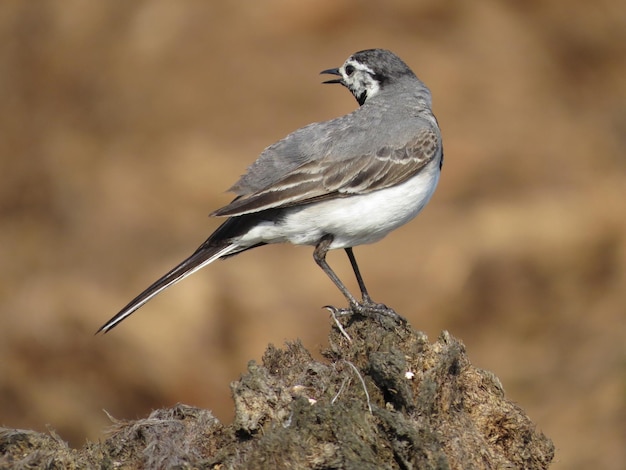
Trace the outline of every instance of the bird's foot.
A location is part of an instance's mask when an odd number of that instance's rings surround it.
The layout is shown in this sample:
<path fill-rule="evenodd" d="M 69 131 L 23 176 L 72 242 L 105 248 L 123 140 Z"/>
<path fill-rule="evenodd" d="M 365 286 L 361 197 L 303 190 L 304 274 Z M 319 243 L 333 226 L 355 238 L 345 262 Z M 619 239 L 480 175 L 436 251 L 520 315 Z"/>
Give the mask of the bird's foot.
<path fill-rule="evenodd" d="M 342 316 L 353 315 L 354 313 L 358 313 L 351 307 L 349 308 L 339 308 L 329 305 L 325 305 L 327 306 L 321 307 L 329 311 L 332 315 L 336 317 Z"/>
<path fill-rule="evenodd" d="M 364 293 L 362 301 L 351 306 L 353 311 L 364 316 L 381 315 L 386 315 L 394 317 L 400 316 L 392 309 L 384 304 L 375 302 L 366 294 Z"/>
<path fill-rule="evenodd" d="M 366 297 L 362 302 L 351 302 L 349 308 L 338 308 L 330 306 L 323 307 L 333 312 L 335 316 L 341 316 L 357 314 L 366 317 L 374 317 L 382 315 L 402 318 L 393 309 L 381 303 L 377 303 Z"/>
<path fill-rule="evenodd" d="M 372 302 L 370 298 L 369 301 L 350 303 L 350 307 L 346 308 L 338 308 L 331 306 L 323 307 L 328 310 L 343 335 L 349 342 L 353 342 L 351 338 L 345 330 L 339 318 L 345 316 L 350 316 L 349 322 L 355 320 L 359 317 L 372 320 L 387 329 L 395 329 L 399 327 L 406 327 L 408 323 L 406 319 L 400 315 L 391 308 L 383 304 Z"/>

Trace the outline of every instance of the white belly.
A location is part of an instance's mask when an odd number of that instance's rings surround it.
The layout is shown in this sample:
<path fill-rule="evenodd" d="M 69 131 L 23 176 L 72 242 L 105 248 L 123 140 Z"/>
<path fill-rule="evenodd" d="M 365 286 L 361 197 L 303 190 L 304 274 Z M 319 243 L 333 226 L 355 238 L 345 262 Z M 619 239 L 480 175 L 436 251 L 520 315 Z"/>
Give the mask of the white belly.
<path fill-rule="evenodd" d="M 438 161 L 433 163 L 411 179 L 399 185 L 370 193 L 365 195 L 347 197 L 329 200 L 289 209 L 279 223 L 265 222 L 258 225 L 241 238 L 239 244 L 243 246 L 261 243 L 275 243 L 288 242 L 299 245 L 316 245 L 324 235 L 333 234 L 333 240 L 330 249 L 346 248 L 378 241 L 390 232 L 411 220 L 423 209 L 435 190 L 439 177 Z"/>

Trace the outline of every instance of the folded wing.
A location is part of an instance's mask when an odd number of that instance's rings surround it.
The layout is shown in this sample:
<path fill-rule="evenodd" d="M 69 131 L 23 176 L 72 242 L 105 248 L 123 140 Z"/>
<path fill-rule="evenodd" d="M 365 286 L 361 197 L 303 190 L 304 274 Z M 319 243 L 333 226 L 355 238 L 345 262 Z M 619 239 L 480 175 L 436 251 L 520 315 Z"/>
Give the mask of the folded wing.
<path fill-rule="evenodd" d="M 343 159 L 331 154 L 321 159 L 302 164 L 286 174 L 283 178 L 263 189 L 238 197 L 226 206 L 216 211 L 211 215 L 220 216 L 237 216 L 271 209 L 280 208 L 320 201 L 327 199 L 365 194 L 402 183 L 421 172 L 427 164 L 437 157 L 439 145 L 437 133 L 429 128 L 424 128 L 412 139 L 404 145 L 393 147 L 386 146 L 379 148 L 374 155 L 364 155 Z"/>

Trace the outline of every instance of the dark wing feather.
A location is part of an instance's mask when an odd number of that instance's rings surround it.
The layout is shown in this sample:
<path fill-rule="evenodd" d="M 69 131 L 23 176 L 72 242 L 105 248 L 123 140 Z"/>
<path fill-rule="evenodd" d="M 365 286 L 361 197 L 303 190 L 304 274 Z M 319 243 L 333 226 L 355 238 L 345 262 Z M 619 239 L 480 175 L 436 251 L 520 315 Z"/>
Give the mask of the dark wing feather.
<path fill-rule="evenodd" d="M 360 156 L 342 160 L 330 155 L 322 159 L 303 164 L 290 172 L 279 181 L 261 190 L 238 197 L 226 206 L 216 211 L 211 215 L 222 216 L 236 216 L 276 208 L 281 208 L 334 198 L 365 194 L 402 183 L 420 172 L 430 162 L 437 157 L 439 143 L 437 134 L 431 128 L 423 128 L 416 137 L 403 146 L 399 147 L 384 146 L 371 156 Z"/>

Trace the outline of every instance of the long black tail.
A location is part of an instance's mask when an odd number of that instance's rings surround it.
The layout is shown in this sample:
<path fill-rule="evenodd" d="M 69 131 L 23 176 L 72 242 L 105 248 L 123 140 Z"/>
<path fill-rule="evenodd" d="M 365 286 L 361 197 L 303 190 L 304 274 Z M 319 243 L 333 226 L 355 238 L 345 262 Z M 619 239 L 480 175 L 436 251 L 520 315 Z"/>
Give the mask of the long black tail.
<path fill-rule="evenodd" d="M 225 246 L 211 246 L 203 245 L 194 253 L 152 284 L 136 297 L 128 303 L 125 307 L 102 326 L 98 329 L 97 333 L 103 332 L 107 332 L 116 326 L 151 299 L 165 289 L 178 282 L 219 258 L 237 250 L 237 245 L 230 244 Z"/>
<path fill-rule="evenodd" d="M 131 301 L 118 313 L 102 326 L 96 333 L 107 332 L 125 319 L 155 296 L 167 288 L 216 260 L 220 258 L 224 258 L 264 244 L 263 242 L 253 245 L 240 245 L 237 241 L 244 234 L 259 223 L 269 220 L 275 220 L 279 210 L 269 210 L 257 213 L 247 214 L 231 217 L 218 227 L 212 235 L 190 256 L 156 281 Z"/>

